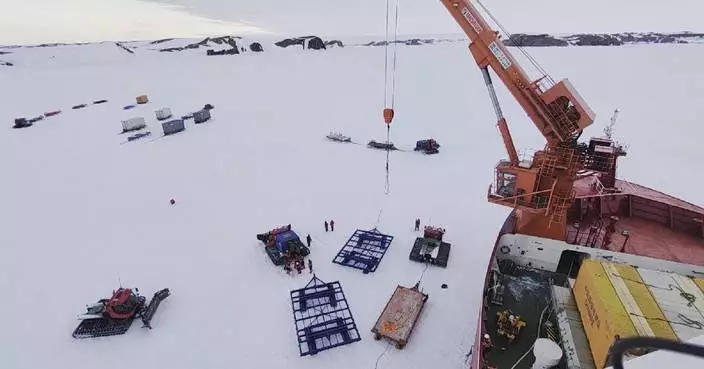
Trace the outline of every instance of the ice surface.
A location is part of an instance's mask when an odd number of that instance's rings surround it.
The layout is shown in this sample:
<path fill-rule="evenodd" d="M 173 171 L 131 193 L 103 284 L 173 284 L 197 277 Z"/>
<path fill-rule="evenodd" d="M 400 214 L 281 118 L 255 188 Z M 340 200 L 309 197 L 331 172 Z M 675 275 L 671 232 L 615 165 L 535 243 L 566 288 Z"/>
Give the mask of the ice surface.
<path fill-rule="evenodd" d="M 447 268 L 428 268 L 420 285 L 430 296 L 406 349 L 389 351 L 379 360 L 379 368 L 462 368 L 473 340 L 484 274 L 495 236 L 509 210 L 485 202 L 495 163 L 505 156 L 483 80 L 463 42 L 399 48 L 396 111 L 390 137 L 399 147 L 412 149 L 417 139 L 434 137 L 444 145 L 439 155 L 427 156 L 412 152 L 391 152 L 389 195 L 385 195 L 385 152 L 360 146 L 330 142 L 324 137 L 332 130 L 344 132 L 360 142 L 386 138 L 383 117 L 383 47 L 347 47 L 318 52 L 290 49 L 230 56 L 205 57 L 204 53 L 126 53 L 111 43 L 22 50 L 3 56 L 17 66 L 0 68 L 0 123 L 0 167 L 3 171 L 0 190 L 0 313 L 5 319 L 0 334 L 0 367 L 5 368 L 265 368 L 371 368 L 387 345 L 369 332 L 397 284 L 413 286 L 425 266 L 407 259 L 417 233 L 412 231 L 415 218 L 447 229 L 446 240 L 454 246 Z M 550 48 L 529 50 L 556 78 L 569 77 L 598 115 L 598 121 L 583 137 L 600 134 L 614 107 L 622 110 L 615 132 L 632 146 L 621 167 L 622 176 L 702 205 L 704 198 L 696 185 L 699 174 L 685 171 L 701 166 L 703 152 L 697 148 L 702 134 L 704 79 L 696 62 L 704 56 L 704 47 L 695 45 L 652 45 L 615 48 Z M 289 276 L 273 266 L 255 235 L 289 222 L 302 237 L 311 233 L 313 266 L 320 279 L 341 281 L 363 341 L 303 358 L 299 357 L 288 292 L 306 285 L 309 274 Z M 132 329 L 123 336 L 79 341 L 71 339 L 76 314 L 117 287 L 119 281 L 148 295 L 167 286 L 172 292 L 152 321 L 153 330 Z M 379 231 L 396 236 L 378 271 L 368 276 L 330 261 L 356 228 L 373 229 L 380 213 Z M 194 111 L 207 103 L 215 105 L 211 122 L 196 126 L 188 120 L 185 132 L 154 141 L 152 137 L 122 145 L 121 120 L 136 116 L 146 117 L 149 131 L 161 133 L 153 110 L 168 105 L 176 117 Z M 540 148 L 544 141 L 496 78 L 495 83 L 517 147 Z M 53 108 L 64 112 L 21 130 L 10 128 L 15 117 L 37 115 Z M 143 92 L 151 102 L 128 111 L 121 110 Z M 72 111 L 69 106 L 107 98 L 109 103 Z M 323 220 L 335 219 L 335 232 L 323 232 Z"/>

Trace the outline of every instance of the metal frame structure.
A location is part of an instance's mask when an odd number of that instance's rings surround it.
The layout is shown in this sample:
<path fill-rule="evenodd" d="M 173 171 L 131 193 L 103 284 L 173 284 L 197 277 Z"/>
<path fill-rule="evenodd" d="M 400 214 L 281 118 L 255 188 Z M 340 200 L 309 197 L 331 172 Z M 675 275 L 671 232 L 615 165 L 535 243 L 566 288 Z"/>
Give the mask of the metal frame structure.
<path fill-rule="evenodd" d="M 339 281 L 327 283 L 314 276 L 305 287 L 291 292 L 291 300 L 298 341 L 300 356 L 313 355 L 325 350 L 359 341 L 361 337 L 358 331 Z"/>
<path fill-rule="evenodd" d="M 380 233 L 376 228 L 370 231 L 356 230 L 334 258 L 332 262 L 342 265 L 362 270 L 366 274 L 375 271 L 390 245 L 394 237 Z"/>

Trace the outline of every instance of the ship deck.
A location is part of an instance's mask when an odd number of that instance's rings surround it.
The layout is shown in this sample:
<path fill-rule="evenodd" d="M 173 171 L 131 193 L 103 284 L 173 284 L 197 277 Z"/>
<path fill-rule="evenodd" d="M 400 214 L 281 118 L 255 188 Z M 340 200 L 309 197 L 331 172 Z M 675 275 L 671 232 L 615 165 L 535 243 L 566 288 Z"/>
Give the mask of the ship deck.
<path fill-rule="evenodd" d="M 503 305 L 488 304 L 486 311 L 485 322 L 486 333 L 490 335 L 494 347 L 485 353 L 484 358 L 487 366 L 493 366 L 500 369 L 530 369 L 533 361 L 532 346 L 537 338 L 546 337 L 551 329 L 547 327 L 552 325 L 554 335 L 559 337 L 555 313 L 551 307 L 552 301 L 552 289 L 551 273 L 542 272 L 518 267 L 503 271 Z M 510 345 L 504 337 L 497 334 L 497 314 L 507 309 L 510 314 L 519 315 L 526 324 Z M 555 368 L 566 368 L 565 359 Z M 542 325 L 539 321 L 543 314 L 543 320 Z M 530 353 L 523 357 L 526 352 Z"/>
<path fill-rule="evenodd" d="M 622 218 L 616 225 L 616 231 L 612 236 L 611 242 L 602 248 L 613 251 L 684 263 L 704 266 L 704 240 L 672 230 L 654 221 L 638 218 Z M 589 229 L 593 223 L 588 222 L 578 229 L 573 228 L 568 231 L 567 242 L 574 244 L 586 245 L 589 234 Z M 601 229 L 598 234 L 597 245 L 603 241 L 605 230 Z M 624 230 L 628 232 L 629 236 L 627 240 L 623 234 Z"/>
<path fill-rule="evenodd" d="M 568 243 L 601 248 L 613 251 L 684 263 L 704 266 L 704 208 L 700 207 L 646 187 L 617 179 L 616 186 L 620 192 L 609 194 L 598 193 L 596 184 L 597 180 L 595 176 L 587 176 L 575 182 L 576 198 L 575 207 L 568 219 L 568 230 L 566 239 Z M 615 225 L 615 229 L 608 244 L 604 244 L 608 221 L 611 216 L 616 216 L 618 220 Z"/>

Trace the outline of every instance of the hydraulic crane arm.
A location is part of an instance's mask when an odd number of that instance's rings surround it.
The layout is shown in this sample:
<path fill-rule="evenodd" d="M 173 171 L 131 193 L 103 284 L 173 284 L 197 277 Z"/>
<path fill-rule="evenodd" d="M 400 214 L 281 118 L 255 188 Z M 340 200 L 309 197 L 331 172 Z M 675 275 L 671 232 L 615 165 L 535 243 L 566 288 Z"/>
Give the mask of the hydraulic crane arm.
<path fill-rule="evenodd" d="M 489 66 L 495 72 L 546 139 L 550 145 L 571 140 L 578 136 L 582 130 L 593 122 L 595 114 L 566 79 L 555 84 L 546 76 L 536 81 L 531 81 L 524 71 L 504 46 L 499 37 L 498 32 L 492 30 L 470 0 L 440 0 L 469 38 L 471 53 L 482 71 L 496 111 L 499 127 L 511 161 L 516 160 L 516 155 L 509 131 L 498 104 L 488 71 Z"/>

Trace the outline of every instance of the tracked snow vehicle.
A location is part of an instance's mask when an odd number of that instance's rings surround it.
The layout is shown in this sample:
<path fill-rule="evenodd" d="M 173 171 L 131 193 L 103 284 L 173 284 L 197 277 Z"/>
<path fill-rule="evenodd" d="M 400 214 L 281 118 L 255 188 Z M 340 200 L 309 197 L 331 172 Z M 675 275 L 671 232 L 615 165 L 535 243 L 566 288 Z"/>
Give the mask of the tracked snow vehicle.
<path fill-rule="evenodd" d="M 160 303 L 170 295 L 170 291 L 167 287 L 155 293 L 151 301 L 147 304 L 145 296 L 139 296 L 138 289 L 120 288 L 114 291 L 111 298 L 100 300 L 96 303 L 87 307 L 86 313 L 78 318 L 82 320 L 73 333 L 73 337 L 77 339 L 118 335 L 126 333 L 129 329 L 134 319 L 141 318 L 144 327 L 151 329 L 150 323 Z"/>
<path fill-rule="evenodd" d="M 409 258 L 410 260 L 439 266 L 446 267 L 448 262 L 451 246 L 451 244 L 443 241 L 445 229 L 439 227 L 427 226 L 424 229 L 424 233 L 423 237 L 418 237 L 415 241 L 410 253 Z"/>
<path fill-rule="evenodd" d="M 431 139 L 420 140 L 416 142 L 416 146 L 413 151 L 420 151 L 428 155 L 435 154 L 439 153 L 440 144 L 434 139 L 430 138 Z"/>
<path fill-rule="evenodd" d="M 283 265 L 285 261 L 285 255 L 294 256 L 300 256 L 304 257 L 310 254 L 310 249 L 306 247 L 295 232 L 291 228 L 290 224 L 272 230 L 266 233 L 258 234 L 256 238 L 265 244 L 265 250 L 274 264 L 278 266 Z"/>

